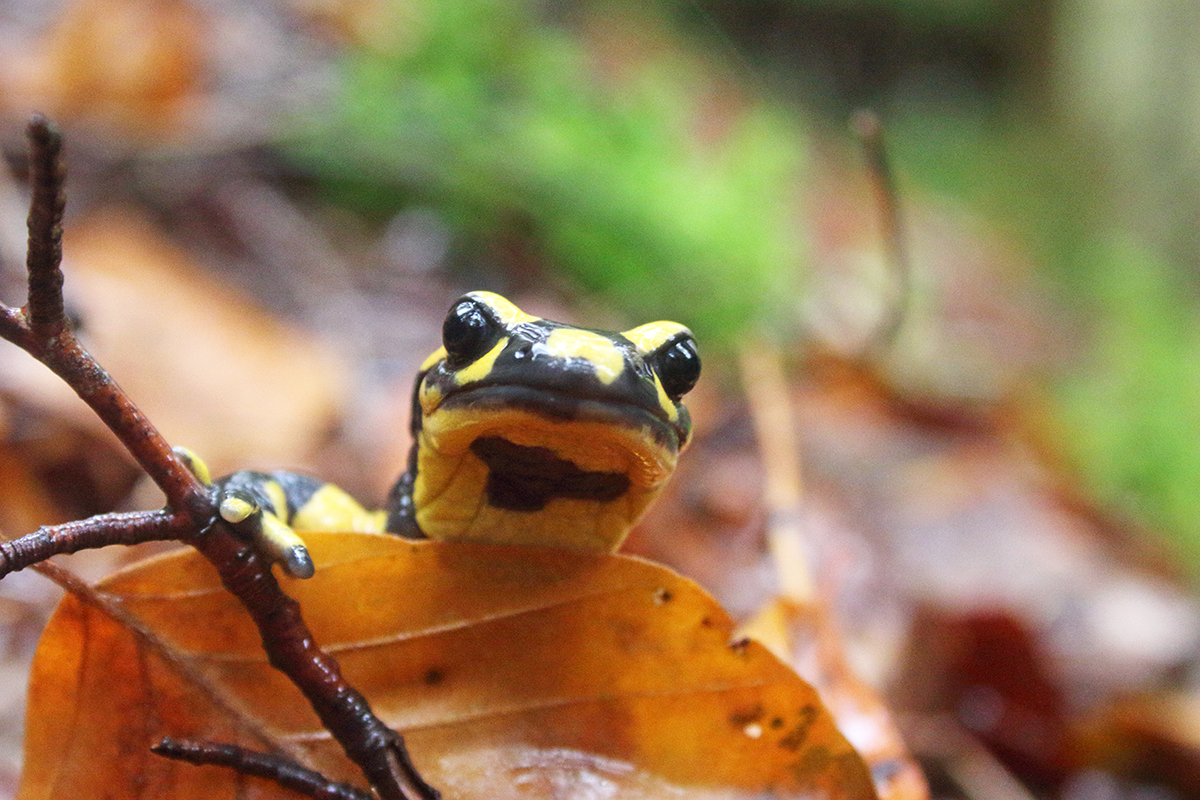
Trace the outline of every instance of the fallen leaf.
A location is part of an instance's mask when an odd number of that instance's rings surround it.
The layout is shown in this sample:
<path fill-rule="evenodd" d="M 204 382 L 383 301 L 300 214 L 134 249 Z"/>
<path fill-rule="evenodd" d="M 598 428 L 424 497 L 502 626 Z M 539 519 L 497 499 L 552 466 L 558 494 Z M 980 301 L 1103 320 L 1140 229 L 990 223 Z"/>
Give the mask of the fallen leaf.
<path fill-rule="evenodd" d="M 1075 755 L 1085 764 L 1097 771 L 1103 771 L 1156 786 L 1165 794 L 1174 794 L 1182 798 L 1200 798 L 1200 695 L 1193 689 L 1169 689 L 1132 694 L 1114 699 L 1081 720 L 1073 734 Z"/>
<path fill-rule="evenodd" d="M 449 797 L 785 797 L 874 798 L 870 774 L 811 687 L 755 641 L 730 642 L 733 622 L 697 585 L 655 564 L 625 556 L 473 544 L 415 543 L 385 536 L 329 534 L 307 538 L 320 570 L 311 581 L 287 581 L 318 641 L 337 657 L 348 680 L 367 696 L 377 714 L 405 735 L 420 772 Z M 204 798 L 285 796 L 281 789 L 213 767 L 196 768 L 156 758 L 146 749 L 162 735 L 207 738 L 287 752 L 331 778 L 362 782 L 290 682 L 267 665 L 256 631 L 206 563 L 187 551 L 143 562 L 102 581 L 97 590 L 145 627 L 141 633 L 77 598 L 66 599 L 43 635 L 31 679 L 21 800 L 54 797 Z"/>
<path fill-rule="evenodd" d="M 760 642 L 787 663 L 792 664 L 818 691 L 840 727 L 845 730 L 853 745 L 871 769 L 879 800 L 929 800 L 930 790 L 921 769 L 906 747 L 891 711 L 875 689 L 855 674 L 848 661 L 843 640 L 827 609 L 818 601 L 800 602 L 781 596 L 765 606 L 752 618 L 739 626 L 739 632 Z"/>
<path fill-rule="evenodd" d="M 1015 615 L 999 610 L 950 610 L 934 607 L 921 607 L 915 616 L 912 639 L 900 681 L 903 692 L 898 701 L 906 708 L 929 716 L 944 714 L 956 719 L 1009 770 L 1042 786 L 1060 786 L 1079 765 L 1069 750 L 1070 707 L 1052 665 L 1053 661 L 1029 624 Z"/>
<path fill-rule="evenodd" d="M 29 43 L 8 56 L 3 84 L 6 106 L 23 114 L 36 107 L 63 121 L 84 120 L 99 129 L 130 137 L 152 140 L 168 138 L 195 124 L 205 69 L 205 40 L 211 26 L 196 4 L 178 0 L 73 0 L 65 5 L 39 42 Z"/>

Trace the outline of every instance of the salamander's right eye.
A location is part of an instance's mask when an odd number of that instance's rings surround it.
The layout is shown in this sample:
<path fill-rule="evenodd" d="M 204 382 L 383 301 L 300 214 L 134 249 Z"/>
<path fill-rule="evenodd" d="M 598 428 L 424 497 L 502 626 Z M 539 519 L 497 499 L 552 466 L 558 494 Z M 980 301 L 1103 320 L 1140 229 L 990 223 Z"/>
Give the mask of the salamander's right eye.
<path fill-rule="evenodd" d="M 446 365 L 453 370 L 458 370 L 473 362 L 486 353 L 495 340 L 497 324 L 486 310 L 486 306 L 472 297 L 464 297 L 455 303 L 445 319 L 442 330 L 443 344 L 447 353 Z"/>
<path fill-rule="evenodd" d="M 669 342 L 654 353 L 648 359 L 654 366 L 665 392 L 673 401 L 678 402 L 680 398 L 694 387 L 700 377 L 701 363 L 697 350 L 695 341 L 688 332 Z"/>

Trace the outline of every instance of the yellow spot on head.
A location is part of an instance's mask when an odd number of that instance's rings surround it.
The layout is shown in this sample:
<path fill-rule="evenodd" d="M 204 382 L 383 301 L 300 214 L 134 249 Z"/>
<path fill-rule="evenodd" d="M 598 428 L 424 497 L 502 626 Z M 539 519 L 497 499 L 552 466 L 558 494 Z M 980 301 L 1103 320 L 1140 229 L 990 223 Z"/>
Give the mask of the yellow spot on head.
<path fill-rule="evenodd" d="M 439 362 L 447 358 L 447 353 L 444 347 L 440 347 L 429 355 L 421 365 L 419 371 L 423 372 L 429 370 Z"/>
<path fill-rule="evenodd" d="M 427 415 L 433 412 L 441 402 L 443 395 L 443 391 L 438 386 L 427 381 L 422 381 L 419 392 L 419 400 L 423 414 Z"/>
<path fill-rule="evenodd" d="M 485 304 L 490 308 L 497 319 L 505 328 L 510 328 L 520 323 L 538 321 L 539 318 L 524 312 L 506 298 L 496 293 L 484 291 L 476 291 L 468 294 L 467 296 Z"/>
<path fill-rule="evenodd" d="M 689 329 L 678 323 L 667 321 L 656 321 L 622 332 L 623 336 L 631 341 L 642 355 L 649 354 L 680 333 L 690 333 Z"/>
<path fill-rule="evenodd" d="M 666 393 L 657 375 L 654 375 L 654 381 L 658 400 L 662 409 L 666 412 L 668 419 L 672 422 L 677 422 L 679 414 L 677 404 L 670 399 Z"/>
<path fill-rule="evenodd" d="M 455 380 L 460 386 L 481 380 L 490 373 L 496 360 L 510 339 L 505 336 L 487 353 L 472 363 L 455 373 Z"/>
<path fill-rule="evenodd" d="M 599 334 L 589 331 L 570 328 L 558 328 L 553 330 L 544 342 L 534 352 L 562 359 L 578 359 L 586 361 L 592 366 L 598 379 L 605 384 L 611 384 L 623 371 L 625 364 L 625 356 L 614 342 Z"/>

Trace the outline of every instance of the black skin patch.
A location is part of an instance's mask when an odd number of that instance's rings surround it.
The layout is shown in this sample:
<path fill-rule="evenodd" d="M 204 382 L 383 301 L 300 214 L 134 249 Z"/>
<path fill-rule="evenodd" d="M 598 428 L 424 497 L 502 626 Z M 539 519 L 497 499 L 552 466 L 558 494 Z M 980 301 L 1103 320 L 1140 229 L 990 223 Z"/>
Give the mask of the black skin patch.
<path fill-rule="evenodd" d="M 547 448 L 518 445 L 500 437 L 481 437 L 471 444 L 470 449 L 489 469 L 486 489 L 489 505 L 509 511 L 532 512 L 543 510 L 550 500 L 558 498 L 611 502 L 625 494 L 630 486 L 629 476 L 619 473 L 586 471 Z"/>

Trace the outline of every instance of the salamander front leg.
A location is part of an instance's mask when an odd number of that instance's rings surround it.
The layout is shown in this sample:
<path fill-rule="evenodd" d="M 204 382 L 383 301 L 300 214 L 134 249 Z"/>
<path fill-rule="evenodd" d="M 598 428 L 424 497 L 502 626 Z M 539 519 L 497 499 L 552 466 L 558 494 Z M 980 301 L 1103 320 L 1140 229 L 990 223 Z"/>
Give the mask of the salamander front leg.
<path fill-rule="evenodd" d="M 312 559 L 302 539 L 286 522 L 293 499 L 288 496 L 287 489 L 308 488 L 291 486 L 285 488 L 285 484 L 321 484 L 317 480 L 300 476 L 281 482 L 276 475 L 246 470 L 237 472 L 212 482 L 207 464 L 196 454 L 185 448 L 174 448 L 176 453 L 200 481 L 214 488 L 220 516 L 235 532 L 254 545 L 258 552 L 272 562 L 278 562 L 289 575 L 298 578 L 309 578 L 316 572 Z"/>
<path fill-rule="evenodd" d="M 288 574 L 296 578 L 311 578 L 315 572 L 314 564 L 302 539 L 294 530 L 273 513 L 262 508 L 251 494 L 237 489 L 222 489 L 219 495 L 219 512 L 223 520 L 230 524 L 235 531 L 249 538 L 268 560 L 280 563 Z"/>

